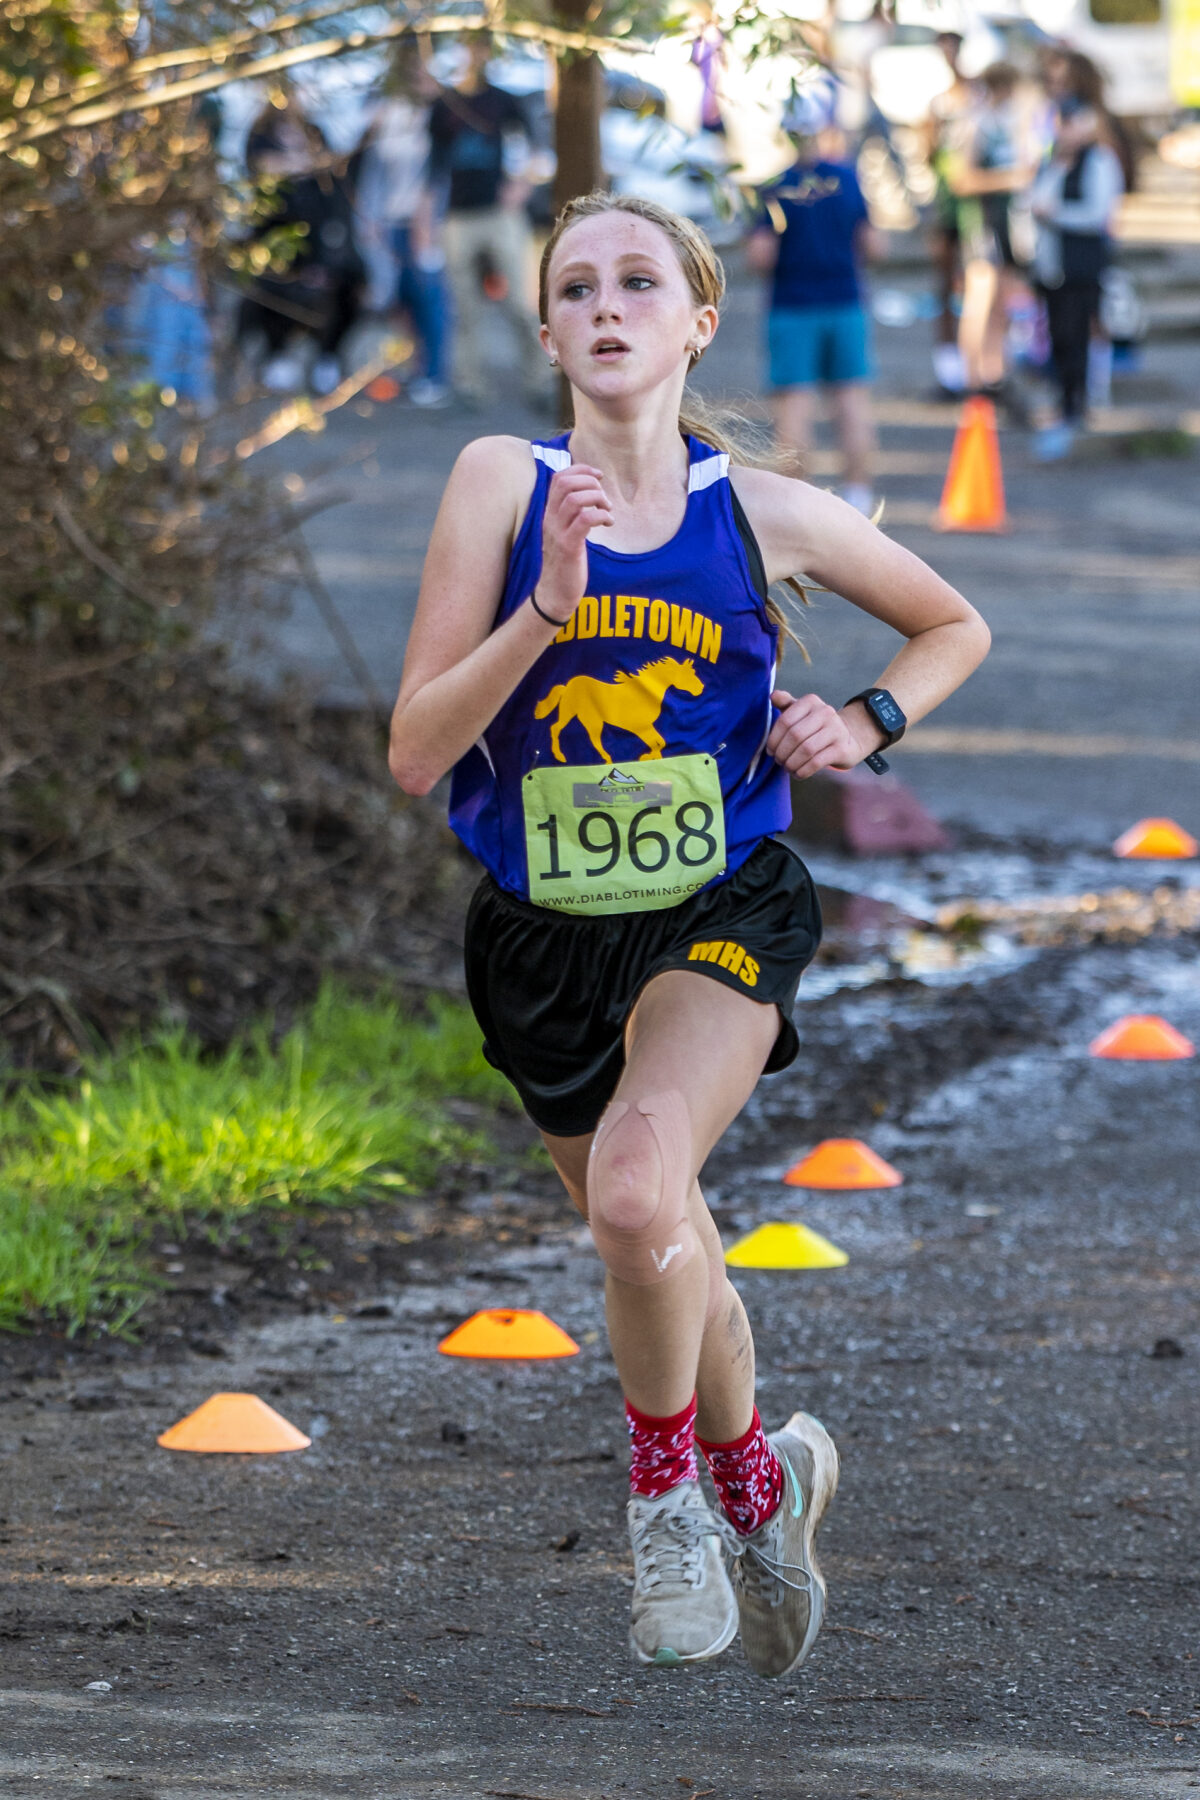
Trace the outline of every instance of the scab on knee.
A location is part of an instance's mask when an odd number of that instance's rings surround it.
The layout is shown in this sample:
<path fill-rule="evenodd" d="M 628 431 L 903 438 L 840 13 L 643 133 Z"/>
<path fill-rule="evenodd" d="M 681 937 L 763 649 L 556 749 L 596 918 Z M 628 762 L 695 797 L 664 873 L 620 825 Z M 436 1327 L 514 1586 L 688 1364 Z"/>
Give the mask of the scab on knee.
<path fill-rule="evenodd" d="M 603 1118 L 593 1140 L 588 1173 L 589 1222 L 599 1255 L 614 1276 L 633 1285 L 649 1285 L 671 1277 L 693 1257 L 699 1245 L 687 1209 L 693 1175 L 691 1126 L 686 1104 L 678 1091 L 670 1091 L 633 1104 L 614 1100 Z"/>

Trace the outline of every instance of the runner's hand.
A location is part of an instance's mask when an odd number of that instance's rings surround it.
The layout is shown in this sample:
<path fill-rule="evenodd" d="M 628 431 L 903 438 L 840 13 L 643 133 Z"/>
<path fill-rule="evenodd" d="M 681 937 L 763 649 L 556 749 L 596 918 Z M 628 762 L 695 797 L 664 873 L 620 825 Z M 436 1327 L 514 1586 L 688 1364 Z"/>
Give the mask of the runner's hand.
<path fill-rule="evenodd" d="M 575 464 L 553 474 L 544 515 L 542 573 L 535 592 L 539 605 L 549 614 L 566 622 L 573 614 L 587 587 L 587 534 L 594 528 L 613 525 L 613 516 L 600 471 L 587 465 Z"/>
<path fill-rule="evenodd" d="M 826 768 L 851 768 L 878 746 L 874 743 L 861 743 L 843 714 L 813 693 L 796 698 L 783 690 L 775 690 L 770 698 L 778 713 L 767 738 L 766 751 L 796 779 L 805 779 Z"/>

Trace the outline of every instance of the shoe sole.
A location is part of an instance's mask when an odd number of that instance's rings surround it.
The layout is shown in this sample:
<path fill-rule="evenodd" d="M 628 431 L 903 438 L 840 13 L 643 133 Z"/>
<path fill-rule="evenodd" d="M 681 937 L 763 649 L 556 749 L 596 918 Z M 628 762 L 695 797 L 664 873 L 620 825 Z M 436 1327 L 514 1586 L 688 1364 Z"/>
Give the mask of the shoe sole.
<path fill-rule="evenodd" d="M 786 1667 L 776 1672 L 777 1677 L 786 1676 L 801 1666 L 809 1654 L 822 1626 L 826 1608 L 826 1584 L 815 1553 L 815 1537 L 826 1511 L 836 1492 L 840 1468 L 838 1452 L 832 1438 L 818 1420 L 803 1412 L 797 1412 L 770 1440 L 774 1445 L 778 1439 L 790 1436 L 800 1439 L 808 1449 L 813 1463 L 813 1490 L 805 1521 L 802 1542 L 803 1566 L 811 1581 L 809 1620 L 804 1639 L 796 1656 Z"/>
<path fill-rule="evenodd" d="M 734 1600 L 729 1618 L 719 1637 L 709 1646 L 701 1650 L 689 1653 L 681 1653 L 667 1647 L 663 1647 L 651 1654 L 642 1650 L 630 1632 L 629 1644 L 638 1662 L 645 1666 L 670 1667 L 713 1659 L 729 1647 L 737 1633 L 738 1625 L 737 1606 Z"/>

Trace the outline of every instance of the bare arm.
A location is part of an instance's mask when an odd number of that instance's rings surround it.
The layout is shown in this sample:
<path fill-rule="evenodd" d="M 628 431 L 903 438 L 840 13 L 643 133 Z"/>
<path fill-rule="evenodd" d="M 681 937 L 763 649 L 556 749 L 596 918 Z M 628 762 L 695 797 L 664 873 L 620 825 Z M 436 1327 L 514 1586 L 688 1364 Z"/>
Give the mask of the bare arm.
<path fill-rule="evenodd" d="M 773 272 L 778 256 L 779 234 L 769 227 L 758 227 L 745 240 L 744 253 L 747 266 L 757 273 L 766 275 Z"/>
<path fill-rule="evenodd" d="M 855 245 L 860 260 L 864 263 L 877 263 L 883 260 L 887 246 L 887 235 L 868 221 L 863 221 L 855 229 Z"/>
<path fill-rule="evenodd" d="M 847 504 L 805 483 L 767 471 L 736 469 L 734 482 L 762 551 L 768 582 L 801 572 L 892 627 L 906 639 L 875 683 L 891 691 L 911 724 L 925 716 L 951 694 L 983 660 L 991 641 L 987 626 L 972 606 L 920 559 L 887 537 Z M 791 773 L 804 778 L 825 767 L 851 767 L 880 747 L 883 736 L 860 702 L 837 710 L 813 693 L 797 698 L 779 689 L 772 698 L 779 711 L 766 747 Z"/>
<path fill-rule="evenodd" d="M 391 728 L 388 768 L 407 793 L 426 794 L 478 738 L 572 614 L 587 584 L 586 533 L 613 520 L 596 471 L 578 464 L 553 476 L 545 517 L 542 572 L 535 593 L 551 624 L 525 602 L 496 630 L 491 629 L 504 586 L 510 549 L 532 493 L 534 470 L 527 443 L 511 438 L 488 438 L 469 444 L 455 463 L 432 534 Z"/>

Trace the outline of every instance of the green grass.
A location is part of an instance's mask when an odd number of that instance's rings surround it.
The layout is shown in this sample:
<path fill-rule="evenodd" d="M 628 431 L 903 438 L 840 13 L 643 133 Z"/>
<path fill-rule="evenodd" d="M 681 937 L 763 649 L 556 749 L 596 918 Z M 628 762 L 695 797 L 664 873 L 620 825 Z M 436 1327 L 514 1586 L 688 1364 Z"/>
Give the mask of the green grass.
<path fill-rule="evenodd" d="M 511 1091 L 483 1060 L 478 1030 L 465 1008 L 440 1000 L 418 1017 L 391 998 L 364 1000 L 328 986 L 302 1020 L 276 1043 L 263 1023 L 214 1056 L 178 1029 L 91 1059 L 80 1080 L 62 1089 L 26 1086 L 0 1104 L 0 1329 L 16 1329 L 33 1320 L 57 1321 L 71 1331 L 101 1321 L 122 1330 L 152 1288 L 144 1248 L 153 1226 L 203 1218 L 215 1225 L 257 1208 L 349 1203 L 428 1185 L 443 1163 L 478 1150 L 479 1140 L 446 1116 L 445 1101 L 456 1098 L 503 1106 Z"/>

